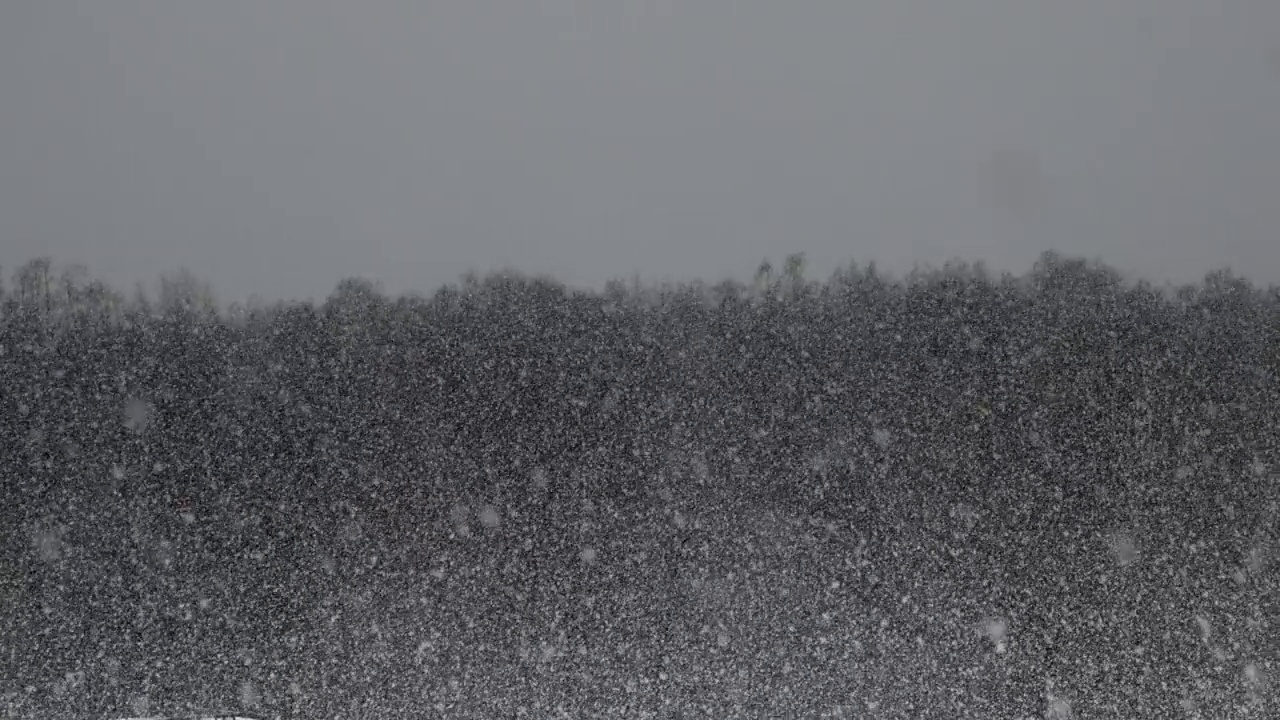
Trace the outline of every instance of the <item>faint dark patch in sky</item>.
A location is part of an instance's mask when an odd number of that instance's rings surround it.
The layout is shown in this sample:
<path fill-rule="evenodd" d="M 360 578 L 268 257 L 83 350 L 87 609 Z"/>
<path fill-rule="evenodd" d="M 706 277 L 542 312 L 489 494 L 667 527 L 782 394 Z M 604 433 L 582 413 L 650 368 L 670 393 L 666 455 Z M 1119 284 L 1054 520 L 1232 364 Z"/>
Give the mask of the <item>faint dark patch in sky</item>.
<path fill-rule="evenodd" d="M 1041 162 L 1034 152 L 1026 149 L 1009 146 L 998 146 L 992 151 L 988 169 L 994 204 L 1001 210 L 1020 220 L 1027 221 L 1039 215 L 1044 209 L 1048 200 Z"/>

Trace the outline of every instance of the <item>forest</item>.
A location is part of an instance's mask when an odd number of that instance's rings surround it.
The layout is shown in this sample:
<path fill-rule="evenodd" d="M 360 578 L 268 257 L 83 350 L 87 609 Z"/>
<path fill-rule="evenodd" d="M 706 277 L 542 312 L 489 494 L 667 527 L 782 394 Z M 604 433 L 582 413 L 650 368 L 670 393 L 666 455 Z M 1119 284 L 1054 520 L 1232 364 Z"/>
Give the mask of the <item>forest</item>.
<path fill-rule="evenodd" d="M 761 268 L 752 282 L 612 283 L 596 291 L 514 272 L 467 276 L 428 295 L 387 296 L 368 280 L 343 280 L 323 303 L 222 304 L 194 274 L 179 273 L 132 297 L 42 257 L 18 268 L 0 293 L 0 718 L 110 718 L 230 710 L 260 718 L 758 718 L 1259 718 L 1280 716 L 1279 678 L 1280 293 L 1221 270 L 1181 287 L 1134 280 L 1100 263 L 1048 253 L 1024 274 L 997 274 L 961 261 L 895 278 L 853 263 L 823 280 L 808 279 L 801 255 Z"/>

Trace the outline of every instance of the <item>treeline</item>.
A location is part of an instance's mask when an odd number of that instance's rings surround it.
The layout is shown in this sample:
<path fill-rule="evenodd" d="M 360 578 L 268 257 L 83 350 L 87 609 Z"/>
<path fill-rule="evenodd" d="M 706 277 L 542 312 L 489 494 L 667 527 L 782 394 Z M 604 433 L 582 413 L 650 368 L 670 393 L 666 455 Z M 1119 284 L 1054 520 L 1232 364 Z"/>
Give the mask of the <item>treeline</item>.
<path fill-rule="evenodd" d="M 287 717 L 476 717 L 631 716 L 646 708 L 692 717 L 863 712 L 873 702 L 882 717 L 1025 717 L 1068 697 L 1078 717 L 1170 717 L 1189 708 L 1214 716 L 1275 712 L 1267 674 L 1280 668 L 1275 569 L 1280 348 L 1280 294 L 1222 272 L 1175 290 L 1125 280 L 1105 266 L 1048 254 L 1026 275 L 997 277 L 962 263 L 897 279 L 851 265 L 821 283 L 805 279 L 800 258 L 760 270 L 753 284 L 613 285 L 598 293 L 511 273 L 468 278 L 426 297 L 386 297 L 367 281 L 345 280 L 324 303 L 222 308 L 191 274 L 166 279 L 157 298 L 131 298 L 42 259 L 20 268 L 0 299 L 0 710 L 82 717 L 231 707 Z"/>

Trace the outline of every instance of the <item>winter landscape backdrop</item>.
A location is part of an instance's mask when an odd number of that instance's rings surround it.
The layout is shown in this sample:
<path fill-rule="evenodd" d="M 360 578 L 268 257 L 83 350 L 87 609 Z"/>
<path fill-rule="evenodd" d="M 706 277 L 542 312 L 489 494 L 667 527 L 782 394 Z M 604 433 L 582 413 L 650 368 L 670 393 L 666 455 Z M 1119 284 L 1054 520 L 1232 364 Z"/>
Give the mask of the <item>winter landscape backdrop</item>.
<path fill-rule="evenodd" d="M 0 307 L 0 717 L 92 718 L 220 710 L 277 718 L 519 717 L 1262 718 L 1278 715 L 1277 430 L 1280 426 L 1280 294 L 1218 271 L 1192 287 L 1152 287 L 1094 263 L 1049 254 L 1025 274 L 995 276 L 963 263 L 894 278 L 854 264 L 821 281 L 806 279 L 800 257 L 761 270 L 754 283 L 659 285 L 620 282 L 594 293 L 515 273 L 466 278 L 427 297 L 388 297 L 367 281 L 345 280 L 323 304 L 222 305 L 189 273 L 166 278 L 157 293 L 123 296 L 79 271 L 36 259 L 11 274 Z"/>

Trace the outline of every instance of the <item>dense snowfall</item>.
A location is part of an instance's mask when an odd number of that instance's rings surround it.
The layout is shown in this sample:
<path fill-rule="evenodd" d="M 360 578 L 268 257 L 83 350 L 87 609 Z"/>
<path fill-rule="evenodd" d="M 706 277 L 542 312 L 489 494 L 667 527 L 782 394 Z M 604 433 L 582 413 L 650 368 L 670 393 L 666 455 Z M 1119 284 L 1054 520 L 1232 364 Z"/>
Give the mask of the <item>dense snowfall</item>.
<path fill-rule="evenodd" d="M 1098 265 L 1047 254 L 1027 275 L 996 277 L 963 264 L 895 279 L 852 265 L 824 282 L 805 281 L 797 257 L 745 284 L 648 286 L 616 283 L 592 293 L 514 274 L 467 278 L 428 297 L 384 297 L 369 283 L 345 280 L 325 303 L 219 308 L 191 275 L 166 279 L 157 298 L 124 300 L 110 289 L 38 259 L 18 270 L 0 305 L 0 718 L 112 718 L 217 712 L 265 718 L 1277 718 L 1277 430 L 1280 426 L 1280 295 L 1221 272 L 1177 290 L 1128 281 Z"/>

